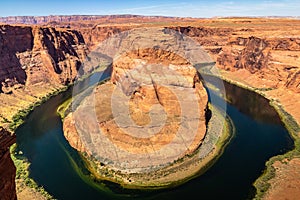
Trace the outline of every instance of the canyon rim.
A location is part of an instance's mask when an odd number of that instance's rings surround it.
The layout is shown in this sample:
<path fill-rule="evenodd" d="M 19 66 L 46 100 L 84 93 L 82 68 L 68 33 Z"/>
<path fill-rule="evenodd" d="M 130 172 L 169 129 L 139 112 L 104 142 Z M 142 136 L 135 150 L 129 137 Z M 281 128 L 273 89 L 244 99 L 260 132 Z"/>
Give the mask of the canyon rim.
<path fill-rule="evenodd" d="M 274 195 L 278 196 L 278 192 L 288 188 L 289 193 L 280 193 L 284 199 L 287 195 L 297 194 L 297 187 L 291 187 L 286 182 L 292 181 L 295 186 L 299 184 L 297 170 L 299 156 L 298 151 L 300 112 L 298 108 L 300 97 L 299 90 L 300 86 L 299 69 L 300 53 L 299 31 L 300 25 L 299 20 L 292 19 L 248 18 L 200 19 L 152 17 L 134 16 L 127 16 L 101 17 L 97 19 L 91 18 L 73 17 L 74 21 L 61 19 L 56 23 L 45 20 L 35 21 L 31 18 L 21 17 L 17 19 L 30 25 L 0 25 L 0 54 L 1 74 L 0 78 L 1 86 L 0 95 L 1 109 L 0 113 L 1 125 L 8 129 L 15 129 L 29 112 L 40 102 L 45 101 L 49 96 L 57 93 L 68 85 L 74 82 L 78 74 L 93 71 L 94 67 L 86 68 L 84 72 L 80 71 L 80 67 L 88 54 L 101 42 L 113 35 L 136 28 L 150 27 L 168 28 L 184 34 L 196 40 L 216 62 L 216 66 L 220 71 L 219 77 L 245 88 L 252 90 L 265 96 L 278 111 L 283 121 L 296 142 L 295 150 L 286 156 L 268 164 L 273 174 L 273 178 L 265 181 L 270 185 L 267 192 L 263 191 L 265 198 L 274 199 Z M 140 51 L 131 51 L 120 55 L 122 59 L 117 60 L 112 66 L 113 72 L 111 81 L 97 87 L 100 94 L 96 108 L 103 109 L 105 100 L 100 98 L 102 91 L 111 92 L 121 79 L 116 76 L 116 71 L 120 72 L 128 70 L 130 65 L 148 63 L 155 65 L 160 62 L 160 56 L 168 59 L 177 57 L 164 51 L 159 52 L 153 48 L 147 48 Z M 2 155 L 0 165 L 1 170 L 5 175 L 1 181 L 5 184 L 1 184 L 1 194 L 5 190 L 8 199 L 15 198 L 14 185 L 14 168 L 10 159 L 7 146 L 14 142 L 14 135 L 1 130 Z M 158 102 L 160 95 L 169 100 L 175 97 L 171 93 L 149 82 L 149 88 L 126 88 L 133 93 L 131 107 L 142 111 L 149 110 L 149 103 Z M 203 99 L 207 98 L 200 81 L 194 78 L 194 73 L 185 59 L 177 58 L 178 63 L 163 63 L 161 64 L 185 67 L 189 73 L 184 72 L 189 86 L 195 84 L 195 92 L 198 88 Z M 70 115 L 66 115 L 64 121 L 65 136 L 69 138 L 70 144 L 80 151 L 86 150 L 77 138 L 70 134 L 74 129 L 66 124 L 70 123 Z M 103 118 L 102 128 L 115 129 L 113 125 L 105 127 L 110 118 L 110 113 L 108 112 L 95 118 Z M 144 112 L 134 112 L 135 120 L 143 126 L 150 121 L 138 121 L 144 116 Z M 149 102 L 144 102 L 139 107 L 139 96 L 149 96 Z M 177 111 L 172 106 L 164 110 L 171 110 L 170 115 L 177 116 Z M 160 112 L 159 108 L 154 109 L 153 117 Z M 11 19 L 3 19 L 7 22 L 21 22 Z M 200 106 L 203 112 L 207 99 Z M 199 121 L 204 124 L 203 115 L 200 115 Z M 44 23 L 35 25 L 29 23 Z M 170 120 L 169 125 L 174 126 Z M 158 91 L 158 96 L 153 95 Z M 125 144 L 120 141 L 121 146 Z M 116 24 L 111 24 L 112 20 Z M 199 137 L 203 136 L 202 132 Z"/>

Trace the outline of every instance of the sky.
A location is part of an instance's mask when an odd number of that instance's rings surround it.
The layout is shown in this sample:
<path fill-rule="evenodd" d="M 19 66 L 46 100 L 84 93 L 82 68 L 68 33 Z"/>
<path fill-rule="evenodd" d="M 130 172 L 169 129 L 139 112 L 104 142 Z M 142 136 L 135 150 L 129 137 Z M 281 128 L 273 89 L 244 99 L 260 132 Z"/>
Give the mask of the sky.
<path fill-rule="evenodd" d="M 0 16 L 36 16 L 59 15 L 71 15 L 75 14 L 82 15 L 100 15 L 123 14 L 152 15 L 188 17 L 205 17 L 228 16 L 300 16 L 300 0 L 264 0 L 260 1 L 256 0 L 246 0 L 242 1 L 232 0 L 188 0 L 184 1 L 178 0 L 152 0 L 148 1 L 136 0 L 105 0 L 53 0 L 49 1 L 37 0 L 0 0 Z"/>

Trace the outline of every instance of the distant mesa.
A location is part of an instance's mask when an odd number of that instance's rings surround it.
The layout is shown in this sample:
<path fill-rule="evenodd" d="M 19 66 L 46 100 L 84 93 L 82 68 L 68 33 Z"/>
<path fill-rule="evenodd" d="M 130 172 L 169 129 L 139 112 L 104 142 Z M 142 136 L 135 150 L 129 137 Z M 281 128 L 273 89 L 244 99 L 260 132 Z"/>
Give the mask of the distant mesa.
<path fill-rule="evenodd" d="M 119 20 L 123 21 L 127 23 L 131 22 L 136 22 L 136 19 L 140 20 L 149 21 L 159 20 L 170 21 L 174 21 L 179 18 L 177 17 L 153 16 L 147 16 L 135 15 L 126 14 L 122 15 L 61 15 L 39 16 L 16 16 L 0 17 L 0 23 L 13 24 L 48 24 L 46 23 L 52 24 L 64 22 L 85 21 L 97 21 L 110 22 L 114 23 L 118 21 Z"/>

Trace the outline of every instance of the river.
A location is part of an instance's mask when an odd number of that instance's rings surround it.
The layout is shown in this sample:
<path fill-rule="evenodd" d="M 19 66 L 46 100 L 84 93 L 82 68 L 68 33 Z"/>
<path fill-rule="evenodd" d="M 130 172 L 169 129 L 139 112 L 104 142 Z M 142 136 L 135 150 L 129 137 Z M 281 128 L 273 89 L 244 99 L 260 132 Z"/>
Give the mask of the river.
<path fill-rule="evenodd" d="M 30 175 L 37 183 L 45 188 L 55 198 L 63 200 L 91 199 L 182 199 L 194 197 L 206 199 L 251 199 L 255 194 L 255 189 L 252 185 L 255 180 L 261 175 L 265 167 L 265 162 L 273 156 L 284 153 L 293 148 L 293 141 L 284 127 L 275 111 L 268 103 L 268 101 L 259 95 L 236 86 L 225 83 L 227 97 L 230 101 L 227 106 L 227 114 L 231 119 L 235 127 L 235 134 L 223 154 L 211 168 L 201 176 L 197 177 L 178 187 L 163 190 L 149 191 L 125 190 L 112 183 L 96 183 L 88 177 L 87 173 L 82 167 L 82 162 L 77 152 L 71 148 L 63 135 L 61 118 L 56 114 L 57 107 L 63 102 L 71 96 L 71 89 L 52 98 L 34 110 L 28 117 L 25 123 L 16 130 L 17 140 L 17 151 L 21 151 L 31 164 L 30 167 Z M 96 79 L 97 75 L 93 75 L 81 85 L 94 84 Z M 210 90 L 210 98 L 214 95 Z M 223 98 L 218 100 L 224 102 Z"/>

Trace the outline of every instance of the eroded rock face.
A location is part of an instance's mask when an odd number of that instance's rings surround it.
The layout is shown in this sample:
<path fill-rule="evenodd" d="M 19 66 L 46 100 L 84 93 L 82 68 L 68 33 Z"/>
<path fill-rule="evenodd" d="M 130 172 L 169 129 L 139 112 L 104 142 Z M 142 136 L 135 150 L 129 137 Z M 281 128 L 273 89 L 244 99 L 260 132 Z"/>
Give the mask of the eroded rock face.
<path fill-rule="evenodd" d="M 10 153 L 9 148 L 16 140 L 15 135 L 13 135 L 1 127 L 0 128 L 0 178 L 1 176 L 0 183 L 0 192 L 1 200 L 16 200 L 17 198 L 16 194 L 15 181 L 16 169 L 10 156 Z"/>
<path fill-rule="evenodd" d="M 57 83 L 64 84 L 72 82 L 76 76 L 82 60 L 85 58 L 86 52 L 84 44 L 84 40 L 80 33 L 75 31 L 57 30 L 53 28 L 33 27 L 25 27 L 2 25 L 4 26 L 0 26 L 0 55 L 1 53 L 0 62 L 0 81 L 2 85 L 2 88 L 7 88 L 12 87 L 17 84 L 23 85 L 27 84 L 28 86 L 39 83 Z"/>
<path fill-rule="evenodd" d="M 287 88 L 299 93 L 300 91 L 300 85 L 299 78 L 297 79 L 299 72 L 298 59 L 300 55 L 298 49 L 300 46 L 295 39 L 291 38 L 290 39 L 272 38 L 264 39 L 252 36 L 248 38 L 238 38 L 230 44 L 237 47 L 226 48 L 218 54 L 218 65 L 230 71 L 236 71 L 240 69 L 245 69 L 265 82 L 259 86 L 259 83 L 253 84 L 259 88 L 265 84 L 269 87 L 274 89 L 281 88 Z M 243 48 L 239 50 L 238 46 Z"/>
<path fill-rule="evenodd" d="M 265 29 L 260 27 L 256 30 L 247 28 L 225 28 L 191 27 L 170 27 L 191 37 L 199 42 L 210 54 L 217 62 L 217 66 L 230 72 L 236 72 L 245 70 L 259 79 L 260 81 L 256 83 L 252 81 L 249 84 L 255 87 L 260 88 L 266 87 L 275 89 L 280 88 L 287 88 L 295 92 L 299 93 L 300 91 L 299 72 L 299 50 L 300 46 L 299 39 L 295 36 L 287 36 L 288 33 L 281 34 L 284 30 L 273 29 L 269 27 Z"/>
<path fill-rule="evenodd" d="M 9 26 L 0 26 L 0 64 L 1 62 L 0 69 L 0 92 L 8 93 L 12 91 L 8 88 L 12 88 L 17 84 L 24 85 L 26 81 L 27 77 L 25 70 L 21 64 L 17 56 L 17 53 L 26 51 L 33 48 L 33 36 L 30 27 L 19 27 L 17 28 Z"/>
<path fill-rule="evenodd" d="M 233 48 L 222 50 L 219 52 L 219 56 L 217 60 L 219 65 L 228 67 L 228 70 L 232 70 L 245 69 L 251 73 L 261 73 L 265 69 L 267 71 L 270 57 L 270 44 L 266 40 L 256 37 L 250 36 L 252 37 L 246 38 L 239 37 L 228 42 L 231 45 L 235 45 L 245 47 L 241 50 L 236 50 Z"/>
<path fill-rule="evenodd" d="M 1 91 L 7 93 L 11 92 L 16 87 L 21 87 L 25 85 L 29 86 L 40 83 L 64 84 L 72 82 L 77 75 L 77 70 L 79 69 L 81 62 L 84 58 L 86 53 L 83 38 L 80 33 L 75 31 L 57 30 L 53 28 L 31 27 L 23 27 L 3 25 L 4 26 L 0 26 L 0 55 L 0 73 Z"/>
<path fill-rule="evenodd" d="M 13 116 L 18 110 L 25 109 L 30 104 L 38 100 L 54 90 L 57 90 L 68 84 L 73 82 L 78 73 L 82 62 L 85 58 L 87 51 L 82 35 L 77 31 L 36 26 L 32 27 L 28 26 L 18 26 L 0 25 L 0 104 L 2 108 L 0 114 L 1 121 L 11 121 Z"/>
<path fill-rule="evenodd" d="M 129 26 L 100 26 L 97 25 L 92 28 L 81 28 L 80 31 L 82 34 L 86 43 L 86 44 L 91 51 L 95 49 L 99 43 L 103 41 L 112 35 L 120 33 L 124 31 L 130 30 L 132 28 Z"/>
<path fill-rule="evenodd" d="M 36 101 L 53 90 L 61 87 L 63 83 L 67 83 L 74 78 L 78 64 L 86 48 L 82 43 L 82 35 L 89 49 L 93 49 L 100 42 L 109 36 L 131 28 L 133 26 L 97 26 L 94 22 L 86 23 L 76 23 L 71 25 L 78 28 L 81 33 L 64 29 L 57 29 L 42 27 L 14 26 L 0 25 L 0 32 L 0 104 L 1 108 L 0 113 L 1 122 L 11 118 L 6 115 L 11 116 L 19 110 L 25 108 L 31 103 Z M 172 28 L 192 37 L 202 45 L 217 62 L 218 68 L 226 70 L 235 77 L 239 78 L 254 87 L 261 88 L 282 89 L 279 95 L 275 89 L 271 91 L 271 97 L 285 99 L 282 103 L 290 109 L 286 110 L 294 116 L 300 116 L 295 106 L 298 102 L 293 94 L 300 92 L 299 61 L 299 34 L 294 21 L 288 21 L 292 26 L 281 28 L 282 20 L 269 21 L 274 27 L 264 25 L 266 19 L 258 19 L 258 27 L 254 19 L 243 21 L 229 19 L 225 21 L 221 20 L 201 21 L 207 27 L 194 27 L 182 25 Z M 66 122 L 73 122 L 69 114 L 64 122 L 64 128 L 66 136 L 79 151 L 87 151 L 78 135 L 74 135 L 74 127 Z M 155 89 L 153 83 L 151 89 L 142 88 L 134 90 L 137 96 L 153 97 Z M 142 111 L 135 114 L 137 119 L 141 116 L 148 119 L 144 112 L 148 106 L 140 107 L 132 103 L 132 106 Z M 38 23 L 30 18 L 14 18 L 6 18 L 13 23 L 19 20 L 30 23 Z M 139 57 L 132 53 L 136 63 L 140 62 Z M 71 20 L 66 18 L 62 19 L 55 15 L 54 20 Z M 150 98 L 154 103 L 159 101 L 154 98 Z M 46 22 L 44 18 L 40 18 L 42 24 Z M 54 26 L 61 26 L 56 23 L 50 23 Z M 147 51 L 141 54 L 147 57 Z M 136 96 L 134 102 L 140 102 Z M 122 71 L 122 67 L 114 66 Z M 146 119 L 141 125 L 148 123 Z M 116 87 L 112 83 L 111 88 Z M 136 21 L 135 17 L 132 22 Z"/>
<path fill-rule="evenodd" d="M 77 75 L 81 62 L 85 58 L 86 50 L 83 38 L 79 32 L 60 29 L 41 27 L 18 26 L 0 25 L 0 121 L 0 125 L 6 126 L 13 121 L 13 117 L 20 110 L 27 109 L 29 105 L 41 100 L 45 96 L 54 91 L 62 88 L 67 84 L 72 82 Z M 9 200 L 16 199 L 15 186 L 15 174 L 16 169 L 10 157 L 9 146 L 15 143 L 15 137 L 0 127 L 0 199 L 5 199 Z"/>
<path fill-rule="evenodd" d="M 127 37 L 121 39 L 120 53 L 113 60 L 113 69 L 110 82 L 96 87 L 91 95 L 87 96 L 64 120 L 64 133 L 67 139 L 74 148 L 87 154 L 101 164 L 122 173 L 143 173 L 167 166 L 185 156 L 193 153 L 201 144 L 205 136 L 206 128 L 205 110 L 207 106 L 208 98 L 206 91 L 200 81 L 196 70 L 190 62 L 177 53 L 169 51 L 163 48 L 169 41 L 174 43 L 177 41 L 169 38 L 169 33 L 162 30 L 148 30 L 151 34 L 155 34 L 155 40 L 163 42 L 160 47 L 150 48 L 141 48 L 136 41 L 142 39 L 141 46 L 149 46 L 151 39 L 143 32 L 130 32 Z M 126 49 L 126 44 L 132 44 L 129 48 L 137 45 L 136 50 L 122 51 Z M 168 45 L 175 49 L 177 45 Z M 201 55 L 199 50 L 197 57 L 205 56 Z M 210 61 L 208 57 L 202 61 Z"/>
<path fill-rule="evenodd" d="M 197 40 L 203 40 L 204 48 L 209 51 L 211 56 L 217 61 L 217 65 L 220 69 L 224 69 L 223 73 L 226 78 L 237 83 L 241 83 L 261 91 L 269 99 L 278 101 L 287 112 L 292 115 L 299 125 L 300 119 L 300 114 L 299 109 L 294 109 L 299 107 L 300 91 L 300 64 L 299 24 L 299 20 L 292 20 L 287 23 L 283 23 L 284 20 L 249 20 L 249 25 L 244 25 L 234 20 L 225 20 L 228 26 L 233 28 L 226 37 L 219 35 L 217 38 L 201 37 Z M 275 176 L 269 182 L 271 185 L 264 199 L 280 199 L 297 198 L 299 193 L 299 166 L 299 161 L 296 157 L 289 160 L 281 162 L 277 161 L 273 164 Z M 294 134 L 300 135 L 299 128 Z M 210 45 L 205 45 L 206 41 L 210 41 Z M 234 27 L 234 23 L 239 23 L 239 26 Z"/>
<path fill-rule="evenodd" d="M 246 69 L 252 73 L 254 73 L 262 69 L 267 67 L 268 61 L 268 50 L 265 49 L 268 45 L 265 41 L 259 38 L 254 37 L 250 37 L 245 44 L 245 49 L 243 49 L 241 53 L 237 58 L 237 62 L 234 67 L 239 68 Z"/>
<path fill-rule="evenodd" d="M 88 153 L 91 156 L 96 157 L 99 161 L 116 169 L 129 172 L 140 172 L 146 170 L 153 169 L 175 161 L 185 155 L 190 154 L 198 148 L 202 141 L 206 132 L 205 119 L 205 110 L 208 99 L 207 94 L 200 81 L 194 67 L 190 65 L 177 65 L 177 69 L 175 74 L 164 74 L 169 66 L 148 65 L 147 60 L 142 60 L 145 62 L 138 73 L 134 70 L 135 66 L 131 64 L 131 69 L 126 68 L 129 65 L 120 65 L 130 58 L 126 56 L 119 59 L 113 72 L 112 82 L 107 83 L 99 86 L 94 90 L 94 94 L 86 98 L 81 106 L 78 107 L 75 112 L 64 119 L 64 128 L 65 136 L 73 147 L 79 151 Z M 89 114 L 94 108 L 96 120 Z M 131 61 L 140 64 L 141 60 L 131 59 Z M 126 80 L 123 75 L 129 76 L 133 78 L 129 80 Z M 125 66 L 122 69 L 123 74 L 117 72 L 122 68 L 119 66 Z M 187 80 L 179 82 L 183 75 Z M 196 117 L 192 112 L 199 113 Z M 89 135 L 83 132 L 89 132 Z"/>

